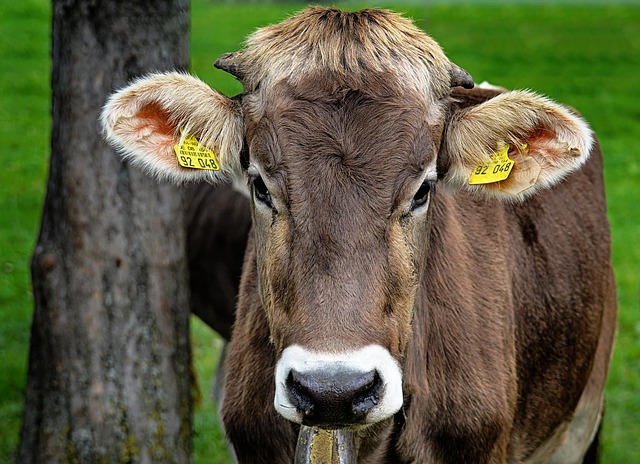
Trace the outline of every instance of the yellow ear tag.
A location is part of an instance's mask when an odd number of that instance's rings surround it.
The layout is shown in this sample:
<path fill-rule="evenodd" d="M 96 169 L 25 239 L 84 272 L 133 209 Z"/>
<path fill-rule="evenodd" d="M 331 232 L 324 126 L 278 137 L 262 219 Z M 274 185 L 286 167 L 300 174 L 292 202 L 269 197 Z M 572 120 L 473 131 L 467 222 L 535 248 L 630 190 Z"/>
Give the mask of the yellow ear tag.
<path fill-rule="evenodd" d="M 488 164 L 480 164 L 475 168 L 470 177 L 468 183 L 471 185 L 487 184 L 501 181 L 507 179 L 515 163 L 508 157 L 508 152 L 510 147 L 507 143 L 503 148 L 498 150 L 491 155 L 490 160 Z"/>
<path fill-rule="evenodd" d="M 216 171 L 220 170 L 220 166 L 214 152 L 200 143 L 194 135 L 186 133 L 182 138 L 180 143 L 174 146 L 174 150 L 176 154 L 178 162 L 182 167 L 195 169 L 210 170 Z M 180 133 L 183 133 L 182 128 Z"/>

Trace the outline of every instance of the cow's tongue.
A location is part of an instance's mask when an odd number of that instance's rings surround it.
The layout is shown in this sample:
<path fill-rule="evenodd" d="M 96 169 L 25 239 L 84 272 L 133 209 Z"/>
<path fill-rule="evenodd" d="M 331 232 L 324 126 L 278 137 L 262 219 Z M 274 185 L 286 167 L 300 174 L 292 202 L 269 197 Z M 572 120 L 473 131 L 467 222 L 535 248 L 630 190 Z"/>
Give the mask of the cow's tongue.
<path fill-rule="evenodd" d="M 357 460 L 354 433 L 341 429 L 335 430 L 329 430 L 301 425 L 296 447 L 294 464 L 356 464 Z"/>

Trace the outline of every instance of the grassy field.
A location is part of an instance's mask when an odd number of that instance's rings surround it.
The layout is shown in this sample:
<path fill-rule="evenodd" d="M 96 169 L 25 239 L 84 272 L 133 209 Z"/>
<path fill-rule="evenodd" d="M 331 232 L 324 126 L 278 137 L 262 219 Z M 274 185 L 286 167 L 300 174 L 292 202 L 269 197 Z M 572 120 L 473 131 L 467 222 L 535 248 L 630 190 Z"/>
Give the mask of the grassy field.
<path fill-rule="evenodd" d="M 485 80 L 511 88 L 531 88 L 577 108 L 591 123 L 600 138 L 605 155 L 609 216 L 613 233 L 613 254 L 618 284 L 620 319 L 617 345 L 608 386 L 604 436 L 604 464 L 640 463 L 640 329 L 638 300 L 640 296 L 640 161 L 638 143 L 640 132 L 640 5 L 569 5 L 561 6 L 493 5 L 471 6 L 436 4 L 428 8 L 403 5 L 396 9 L 407 13 L 441 43 L 451 58 L 470 72 L 477 81 Z M 32 307 L 28 264 L 36 236 L 47 174 L 50 117 L 49 4 L 46 0 L 24 0 L 0 3 L 0 139 L 2 168 L 0 172 L 0 463 L 11 462 L 18 440 Z M 209 0 L 192 0 L 192 69 L 198 76 L 229 95 L 241 91 L 233 78 L 213 69 L 212 63 L 221 53 L 237 49 L 246 34 L 261 25 L 279 20 L 301 6 L 215 5 Z M 202 399 L 195 415 L 194 463 L 223 463 L 229 460 L 222 450 L 222 436 L 215 423 L 215 407 L 208 395 L 219 342 L 203 325 L 194 320 L 192 337 Z"/>

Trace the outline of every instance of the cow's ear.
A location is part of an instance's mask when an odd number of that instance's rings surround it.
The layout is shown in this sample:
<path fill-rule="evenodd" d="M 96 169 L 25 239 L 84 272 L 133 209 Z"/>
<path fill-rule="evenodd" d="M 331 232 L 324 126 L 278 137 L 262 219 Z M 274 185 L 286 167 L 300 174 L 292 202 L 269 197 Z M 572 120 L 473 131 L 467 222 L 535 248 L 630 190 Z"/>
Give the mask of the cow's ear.
<path fill-rule="evenodd" d="M 446 160 L 444 182 L 457 187 L 463 186 L 485 196 L 509 199 L 522 199 L 542 188 L 552 186 L 568 174 L 581 166 L 589 156 L 593 141 L 592 131 L 583 119 L 567 108 L 544 97 L 525 91 L 514 91 L 504 93 L 477 105 L 461 109 L 453 113 L 446 129 L 441 156 Z"/>
<path fill-rule="evenodd" d="M 106 139 L 127 158 L 158 178 L 164 178 L 180 183 L 191 180 L 205 180 L 215 182 L 235 177 L 241 173 L 240 156 L 243 140 L 243 125 L 241 112 L 236 102 L 214 90 L 200 80 L 182 73 L 152 74 L 139 80 L 110 96 L 102 112 L 101 122 Z"/>

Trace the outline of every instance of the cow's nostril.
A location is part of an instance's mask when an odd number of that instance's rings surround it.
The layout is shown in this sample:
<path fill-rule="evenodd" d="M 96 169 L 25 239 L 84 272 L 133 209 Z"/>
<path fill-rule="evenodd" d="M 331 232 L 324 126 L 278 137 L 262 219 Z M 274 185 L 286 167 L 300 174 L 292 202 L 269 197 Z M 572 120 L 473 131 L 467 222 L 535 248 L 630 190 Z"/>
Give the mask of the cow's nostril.
<path fill-rule="evenodd" d="M 313 401 L 311 397 L 308 393 L 308 389 L 301 380 L 299 374 L 292 370 L 289 374 L 286 382 L 292 404 L 306 416 L 313 415 Z"/>
<path fill-rule="evenodd" d="M 367 413 L 376 406 L 383 392 L 383 384 L 378 371 L 361 372 L 345 369 L 338 370 L 302 372 L 291 370 L 286 381 L 290 401 L 303 415 L 303 423 L 307 425 L 318 425 L 328 427 L 337 427 L 365 422 Z"/>
<path fill-rule="evenodd" d="M 354 416 L 363 417 L 378 404 L 380 395 L 381 395 L 383 388 L 382 380 L 377 371 L 374 371 L 374 375 L 370 383 L 368 383 L 366 387 L 362 389 L 361 393 L 355 397 L 352 406 Z"/>

